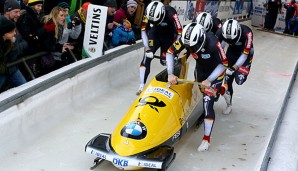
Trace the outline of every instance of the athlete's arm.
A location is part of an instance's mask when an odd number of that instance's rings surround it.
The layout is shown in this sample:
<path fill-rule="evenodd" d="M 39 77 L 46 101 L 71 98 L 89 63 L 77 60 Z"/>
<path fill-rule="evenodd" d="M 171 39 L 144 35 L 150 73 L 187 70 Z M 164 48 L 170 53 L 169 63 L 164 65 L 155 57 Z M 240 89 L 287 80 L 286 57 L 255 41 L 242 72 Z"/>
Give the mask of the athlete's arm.
<path fill-rule="evenodd" d="M 184 48 L 184 46 L 182 44 L 180 38 L 173 43 L 173 45 L 167 50 L 166 57 L 167 64 L 168 78 L 168 82 L 172 84 L 176 84 L 177 83 L 177 79 L 178 77 L 174 75 L 174 59 L 175 55 L 179 54 Z"/>
<path fill-rule="evenodd" d="M 233 66 L 236 71 L 240 66 L 242 66 L 243 64 L 247 59 L 249 53 L 251 52 L 252 48 L 252 43 L 253 39 L 252 36 L 252 32 L 248 32 L 246 35 L 246 42 L 243 53 L 241 55 Z"/>
<path fill-rule="evenodd" d="M 150 50 L 149 45 L 148 37 L 147 33 L 148 21 L 147 17 L 144 15 L 143 17 L 141 29 L 141 36 L 143 44 L 145 48 L 145 51 Z"/>
<path fill-rule="evenodd" d="M 218 60 L 215 61 L 219 61 L 216 63 L 218 63 L 217 67 L 214 69 L 207 79 L 207 80 L 211 82 L 210 83 L 212 82 L 220 76 L 226 69 L 228 65 L 228 61 L 226 56 L 225 53 L 225 52 L 221 46 L 220 42 L 217 42 L 215 48 L 216 52 L 217 51 L 219 52 L 214 54 L 214 58 Z"/>

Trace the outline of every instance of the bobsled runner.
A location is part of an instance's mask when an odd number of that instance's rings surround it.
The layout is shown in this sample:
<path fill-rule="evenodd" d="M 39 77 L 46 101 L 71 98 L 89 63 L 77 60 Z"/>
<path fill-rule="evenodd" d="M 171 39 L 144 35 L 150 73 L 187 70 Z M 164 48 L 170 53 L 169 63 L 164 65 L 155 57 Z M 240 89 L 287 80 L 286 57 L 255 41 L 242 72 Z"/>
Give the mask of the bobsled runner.
<path fill-rule="evenodd" d="M 160 170 L 166 170 L 174 160 L 176 155 L 174 151 L 174 145 L 200 118 L 203 111 L 203 97 L 199 88 L 198 83 L 186 81 L 175 85 L 167 86 L 167 70 L 165 69 L 154 77 L 145 88 L 143 92 L 139 95 L 115 129 L 112 134 L 100 133 L 89 141 L 85 147 L 85 151 L 90 154 L 96 156 L 95 165 L 92 169 L 96 167 L 101 161 L 109 161 L 117 168 L 125 170 L 138 170 L 144 168 L 150 168 Z M 186 62 L 186 56 L 182 56 L 176 63 L 174 69 L 174 74 L 183 80 L 187 79 L 188 62 Z"/>

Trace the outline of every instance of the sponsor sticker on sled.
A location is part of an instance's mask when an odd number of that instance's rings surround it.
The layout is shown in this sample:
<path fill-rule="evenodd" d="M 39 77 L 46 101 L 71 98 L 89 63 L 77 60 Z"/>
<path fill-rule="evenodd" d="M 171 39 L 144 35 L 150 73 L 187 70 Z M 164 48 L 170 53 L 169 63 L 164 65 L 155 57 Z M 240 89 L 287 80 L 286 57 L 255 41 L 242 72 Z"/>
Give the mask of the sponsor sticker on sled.
<path fill-rule="evenodd" d="M 159 87 L 150 87 L 146 89 L 145 94 L 148 93 L 158 93 L 163 95 L 169 98 L 170 99 L 172 99 L 174 95 L 174 93 L 166 89 Z"/>
<path fill-rule="evenodd" d="M 127 167 L 128 165 L 128 160 L 117 158 L 113 158 L 112 163 L 113 161 L 113 165 L 114 164 L 121 167 Z"/>
<path fill-rule="evenodd" d="M 156 165 L 158 164 L 151 162 L 140 162 L 139 161 L 138 166 L 142 167 L 153 168 L 159 168 L 161 167 Z"/>
<path fill-rule="evenodd" d="M 106 159 L 106 155 L 101 153 L 102 152 L 94 151 L 96 150 L 91 150 L 90 154 L 93 154 L 98 157 L 104 159 Z"/>

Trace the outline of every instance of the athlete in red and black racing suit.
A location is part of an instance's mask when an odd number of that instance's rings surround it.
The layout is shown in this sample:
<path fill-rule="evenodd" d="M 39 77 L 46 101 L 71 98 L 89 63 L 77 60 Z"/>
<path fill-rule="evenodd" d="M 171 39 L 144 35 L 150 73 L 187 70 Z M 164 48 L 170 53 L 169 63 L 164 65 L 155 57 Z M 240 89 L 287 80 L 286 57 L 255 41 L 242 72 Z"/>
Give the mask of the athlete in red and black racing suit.
<path fill-rule="evenodd" d="M 147 52 L 154 53 L 160 48 L 160 63 L 165 66 L 166 64 L 166 59 L 165 57 L 167 49 L 168 49 L 182 32 L 182 26 L 178 18 L 176 10 L 172 6 L 165 5 L 165 16 L 163 20 L 160 24 L 151 23 L 144 14 L 141 31 L 142 35 L 142 40 L 144 45 L 145 51 L 143 58 L 140 65 L 140 85 L 139 90 L 137 93 L 138 96 L 142 91 L 144 86 L 145 86 L 148 76 L 150 72 L 150 68 L 151 62 L 153 58 L 153 55 L 149 57 Z"/>
<path fill-rule="evenodd" d="M 220 43 L 216 37 L 212 32 L 205 33 L 203 28 L 200 24 L 192 23 L 188 25 L 183 29 L 182 37 L 175 41 L 173 45 L 168 49 L 166 56 L 167 60 L 168 72 L 168 80 L 170 84 L 175 84 L 177 77 L 173 75 L 174 65 L 174 57 L 178 54 L 184 49 L 190 52 L 196 62 L 195 73 L 196 81 L 201 82 L 201 91 L 203 94 L 203 98 L 204 100 L 203 105 L 205 117 L 204 120 L 204 135 L 202 143 L 197 150 L 202 151 L 207 151 L 210 144 L 210 137 L 213 125 L 215 118 L 215 113 L 213 108 L 216 96 L 217 96 L 221 87 L 225 72 L 228 62 L 226 58 L 225 53 Z M 205 37 L 198 41 L 196 45 L 201 46 L 200 50 L 195 52 L 184 43 L 189 40 L 182 41 L 183 37 L 192 34 L 187 32 L 186 28 L 191 31 L 197 29 L 192 27 L 196 27 L 200 26 Z M 198 35 L 194 35 L 195 39 L 200 39 L 199 33 Z M 214 90 L 212 92 L 211 88 Z"/>
<path fill-rule="evenodd" d="M 238 85 L 242 85 L 246 81 L 250 71 L 251 65 L 253 58 L 254 51 L 253 44 L 253 32 L 249 27 L 245 25 L 239 24 L 240 28 L 240 33 L 236 39 L 232 40 L 223 36 L 223 32 L 228 32 L 230 28 L 226 27 L 230 21 L 230 24 L 239 23 L 235 20 L 227 20 L 221 28 L 217 31 L 216 35 L 221 43 L 223 41 L 229 44 L 226 54 L 228 61 L 228 68 L 226 72 L 226 75 L 224 80 L 223 89 L 226 89 L 225 94 L 223 95 L 225 99 L 227 104 L 227 108 L 222 112 L 225 114 L 229 114 L 232 109 L 232 105 L 233 87 L 232 85 L 234 80 Z"/>

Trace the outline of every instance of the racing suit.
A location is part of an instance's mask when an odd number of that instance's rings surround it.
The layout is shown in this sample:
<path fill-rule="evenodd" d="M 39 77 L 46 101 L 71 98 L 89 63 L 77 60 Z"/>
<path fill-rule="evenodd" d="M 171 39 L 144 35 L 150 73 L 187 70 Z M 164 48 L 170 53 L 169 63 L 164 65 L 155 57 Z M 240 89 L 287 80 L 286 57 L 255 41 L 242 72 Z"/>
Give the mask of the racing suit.
<path fill-rule="evenodd" d="M 238 85 L 242 85 L 246 80 L 250 71 L 251 65 L 253 58 L 254 51 L 253 44 L 253 33 L 251 29 L 247 26 L 240 24 L 241 30 L 241 34 L 239 39 L 240 40 L 235 43 L 229 43 L 229 41 L 224 38 L 222 34 L 222 29 L 219 29 L 216 34 L 216 37 L 217 35 L 219 41 L 224 41 L 229 44 L 226 55 L 228 60 L 228 67 L 233 70 L 232 71 L 232 72 L 227 73 L 224 80 L 224 86 L 228 88 L 227 89 L 228 93 L 231 95 L 230 104 L 232 103 L 233 90 L 233 86 L 232 85 L 234 80 Z M 233 66 L 235 65 L 239 68 L 238 70 L 234 70 Z"/>
<path fill-rule="evenodd" d="M 205 118 L 204 119 L 204 139 L 210 142 L 210 137 L 213 125 L 215 118 L 215 113 L 213 108 L 216 97 L 219 93 L 222 83 L 224 76 L 225 70 L 228 63 L 225 53 L 219 41 L 212 32 L 206 33 L 206 40 L 204 46 L 199 51 L 195 53 L 191 53 L 196 62 L 195 73 L 195 77 L 197 82 L 202 82 L 207 79 L 211 84 L 210 89 L 205 89 L 201 88 L 201 92 L 203 93 L 203 105 Z M 185 47 L 180 38 L 174 42 L 174 44 L 168 49 L 167 54 L 168 73 L 169 75 L 173 74 L 174 66 L 174 59 L 173 61 L 175 55 L 180 53 Z"/>
<path fill-rule="evenodd" d="M 177 12 L 176 11 L 173 7 L 166 5 L 165 6 L 165 16 L 163 20 L 159 25 L 155 25 L 149 22 L 146 16 L 144 14 L 141 31 L 142 36 L 142 40 L 145 48 L 150 48 L 150 51 L 154 54 L 160 47 L 160 63 L 165 66 L 166 64 L 166 60 L 165 56 L 167 50 L 182 32 L 182 26 L 178 18 Z M 150 68 L 151 62 L 154 57 L 150 56 L 152 57 L 146 56 L 146 52 L 145 52 L 142 60 L 140 66 L 140 87 L 144 86 L 147 80 L 147 78 L 150 72 Z"/>

